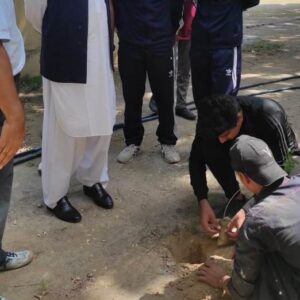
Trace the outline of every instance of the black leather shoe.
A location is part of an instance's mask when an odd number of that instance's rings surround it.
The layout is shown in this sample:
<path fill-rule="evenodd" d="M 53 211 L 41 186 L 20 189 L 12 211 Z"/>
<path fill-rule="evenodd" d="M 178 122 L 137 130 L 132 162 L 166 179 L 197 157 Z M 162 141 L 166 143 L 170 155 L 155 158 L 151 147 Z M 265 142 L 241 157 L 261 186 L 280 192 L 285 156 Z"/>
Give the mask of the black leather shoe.
<path fill-rule="evenodd" d="M 100 183 L 97 183 L 92 186 L 93 187 L 83 186 L 83 188 L 84 194 L 93 199 L 94 203 L 99 206 L 104 208 L 109 209 L 113 208 L 113 201 L 111 197 L 106 191 Z"/>
<path fill-rule="evenodd" d="M 188 120 L 194 120 L 196 119 L 196 115 L 189 109 L 185 107 L 183 108 L 177 108 L 175 109 L 176 115 Z"/>
<path fill-rule="evenodd" d="M 81 221 L 81 214 L 72 206 L 67 197 L 68 196 L 65 196 L 58 201 L 56 207 L 52 209 L 48 207 L 46 208 L 54 214 L 57 218 L 67 222 L 73 223 L 77 223 Z"/>

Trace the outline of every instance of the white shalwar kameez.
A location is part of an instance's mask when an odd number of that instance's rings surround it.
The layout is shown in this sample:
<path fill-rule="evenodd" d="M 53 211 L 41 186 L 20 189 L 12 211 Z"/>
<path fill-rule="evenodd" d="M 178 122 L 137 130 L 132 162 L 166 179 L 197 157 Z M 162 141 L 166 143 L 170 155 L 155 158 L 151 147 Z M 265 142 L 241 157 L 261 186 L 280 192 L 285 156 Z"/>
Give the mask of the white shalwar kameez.
<path fill-rule="evenodd" d="M 104 0 L 89 0 L 88 31 L 87 84 L 59 83 L 43 78 L 44 110 L 42 151 L 42 179 L 44 202 L 49 208 L 54 208 L 58 200 L 67 194 L 71 177 L 74 173 L 83 185 L 91 186 L 99 181 L 105 186 L 108 181 L 108 153 L 115 117 L 115 90 L 112 70 L 110 62 L 109 35 L 107 21 L 107 9 Z M 47 1 L 25 0 L 25 9 L 26 15 L 36 29 L 41 31 L 41 24 Z"/>

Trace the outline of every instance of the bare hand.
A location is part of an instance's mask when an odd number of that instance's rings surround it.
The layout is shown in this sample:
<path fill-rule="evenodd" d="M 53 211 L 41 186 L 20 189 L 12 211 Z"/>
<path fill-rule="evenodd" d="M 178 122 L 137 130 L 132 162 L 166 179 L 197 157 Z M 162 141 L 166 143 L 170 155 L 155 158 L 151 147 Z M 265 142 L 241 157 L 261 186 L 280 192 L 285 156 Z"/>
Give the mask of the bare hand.
<path fill-rule="evenodd" d="M 226 232 L 230 239 L 235 241 L 238 238 L 239 230 L 242 226 L 245 220 L 245 216 L 246 217 L 244 209 L 240 209 L 242 210 L 238 211 L 236 215 L 235 215 L 227 226 Z"/>
<path fill-rule="evenodd" d="M 210 206 L 210 205 L 206 199 L 202 199 L 199 204 L 199 209 L 200 225 L 203 231 L 210 236 L 212 236 L 218 233 L 220 229 L 220 227 L 215 215 L 214 212 Z"/>
<path fill-rule="evenodd" d="M 17 115 L 16 118 L 12 119 L 9 121 L 5 120 L 0 137 L 0 170 L 12 159 L 23 143 L 24 139 L 25 129 L 23 111 L 22 111 L 19 118 Z"/>
<path fill-rule="evenodd" d="M 215 288 L 221 288 L 225 289 L 225 284 L 230 277 L 228 276 L 222 267 L 211 261 L 207 261 L 202 267 L 200 267 L 197 273 L 201 282 L 204 282 Z"/>
<path fill-rule="evenodd" d="M 24 135 L 25 130 L 24 111 L 18 96 L 13 76 L 12 69 L 9 57 L 3 45 L 1 39 L 0 41 L 0 108 L 4 115 L 6 120 L 3 125 L 2 130 L 0 137 L 0 169 L 2 169 L 13 157 L 23 143 Z"/>

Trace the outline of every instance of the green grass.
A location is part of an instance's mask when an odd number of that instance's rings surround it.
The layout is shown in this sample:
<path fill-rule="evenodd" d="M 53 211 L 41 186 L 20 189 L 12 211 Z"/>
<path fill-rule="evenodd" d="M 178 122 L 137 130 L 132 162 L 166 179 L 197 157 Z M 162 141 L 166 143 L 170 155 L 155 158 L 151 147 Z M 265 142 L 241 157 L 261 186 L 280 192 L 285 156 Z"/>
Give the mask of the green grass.
<path fill-rule="evenodd" d="M 31 77 L 27 75 L 20 78 L 20 88 L 21 92 L 25 93 L 29 93 L 35 91 L 40 90 L 42 85 L 42 80 L 41 76 L 37 76 Z"/>
<path fill-rule="evenodd" d="M 264 40 L 259 40 L 251 44 L 248 44 L 243 47 L 243 51 L 247 53 L 251 53 L 261 55 L 263 54 L 268 55 L 273 55 L 279 53 L 283 51 L 284 44 L 280 42 L 272 42 Z"/>
<path fill-rule="evenodd" d="M 298 163 L 292 156 L 292 152 L 291 154 L 290 150 L 285 161 L 283 165 L 284 170 L 289 174 L 297 165 Z"/>

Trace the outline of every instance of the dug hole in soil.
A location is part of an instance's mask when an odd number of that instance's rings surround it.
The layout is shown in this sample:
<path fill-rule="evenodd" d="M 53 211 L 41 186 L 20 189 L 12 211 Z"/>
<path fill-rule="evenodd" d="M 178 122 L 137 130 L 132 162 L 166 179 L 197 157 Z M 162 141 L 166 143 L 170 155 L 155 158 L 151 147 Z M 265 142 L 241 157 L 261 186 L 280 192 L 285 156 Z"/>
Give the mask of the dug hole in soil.
<path fill-rule="evenodd" d="M 158 293 L 150 295 L 146 295 L 140 299 L 143 300 L 153 300 L 158 299 L 173 300 L 213 300 L 230 299 L 230 297 L 224 295 L 220 290 L 209 287 L 208 285 L 200 282 L 197 275 L 197 270 L 202 266 L 204 262 L 210 259 L 221 265 L 229 274 L 232 269 L 232 265 L 233 247 L 217 247 L 217 239 L 212 239 L 203 235 L 199 232 L 193 232 L 189 229 L 182 229 L 174 233 L 164 241 L 164 245 L 168 250 L 170 254 L 169 261 L 165 264 L 170 267 L 177 268 L 179 278 L 168 283 L 164 289 L 164 293 Z"/>

